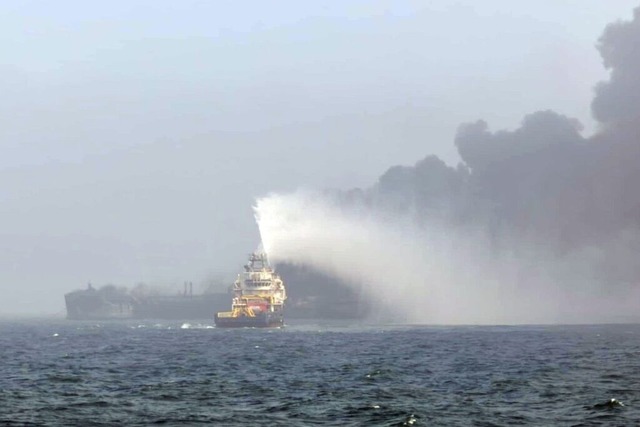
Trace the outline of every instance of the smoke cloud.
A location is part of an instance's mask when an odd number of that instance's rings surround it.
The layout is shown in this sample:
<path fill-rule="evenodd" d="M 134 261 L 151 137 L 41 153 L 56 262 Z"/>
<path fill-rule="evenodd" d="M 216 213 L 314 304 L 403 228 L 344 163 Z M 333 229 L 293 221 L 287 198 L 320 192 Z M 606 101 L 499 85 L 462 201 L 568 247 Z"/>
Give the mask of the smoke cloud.
<path fill-rule="evenodd" d="M 611 72 L 610 80 L 597 85 L 591 109 L 603 126 L 594 136 L 584 137 L 578 120 L 548 110 L 526 115 L 518 129 L 492 132 L 484 121 L 460 125 L 454 141 L 463 162 L 455 168 L 430 155 L 412 167 L 396 166 L 389 169 L 372 188 L 320 193 L 302 192 L 285 195 L 272 195 L 258 200 L 255 211 L 265 249 L 275 261 L 306 265 L 334 275 L 372 301 L 379 315 L 407 322 L 449 323 L 520 323 L 634 321 L 640 308 L 640 268 L 637 259 L 640 249 L 640 124 L 640 7 L 629 21 L 610 24 L 597 44 L 605 65 Z"/>
<path fill-rule="evenodd" d="M 634 303 L 599 287 L 593 279 L 593 261 L 599 253 L 583 253 L 557 260 L 544 255 L 533 246 L 524 251 L 496 254 L 488 250 L 490 246 L 481 230 L 475 233 L 435 224 L 418 226 L 409 220 L 385 218 L 385 214 L 359 206 L 345 207 L 344 202 L 326 193 L 300 192 L 286 195 L 272 195 L 258 200 L 255 209 L 264 247 L 274 261 L 303 265 L 339 278 L 372 306 L 371 315 L 374 320 L 408 323 L 485 324 L 569 322 L 594 321 L 620 321 L 635 313 Z"/>
<path fill-rule="evenodd" d="M 633 20 L 629 22 L 618 22 L 608 25 L 598 43 L 598 48 L 604 62 L 604 66 L 611 71 L 610 81 L 600 83 L 596 88 L 596 95 L 592 104 L 592 110 L 595 118 L 604 124 L 622 120 L 635 119 L 640 115 L 640 76 L 640 7 L 634 10 Z"/>

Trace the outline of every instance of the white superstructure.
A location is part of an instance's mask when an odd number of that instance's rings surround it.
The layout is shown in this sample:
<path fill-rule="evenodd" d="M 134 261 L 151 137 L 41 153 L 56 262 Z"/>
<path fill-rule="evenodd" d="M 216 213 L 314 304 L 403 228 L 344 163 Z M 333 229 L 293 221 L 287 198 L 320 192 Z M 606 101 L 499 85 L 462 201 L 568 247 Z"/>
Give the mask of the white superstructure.
<path fill-rule="evenodd" d="M 260 313 L 281 313 L 286 299 L 286 291 L 282 279 L 277 275 L 269 264 L 266 253 L 254 253 L 249 256 L 249 261 L 244 267 L 244 271 L 239 274 L 233 286 L 232 312 L 219 313 L 219 317 L 236 317 L 244 315 L 252 317 Z"/>

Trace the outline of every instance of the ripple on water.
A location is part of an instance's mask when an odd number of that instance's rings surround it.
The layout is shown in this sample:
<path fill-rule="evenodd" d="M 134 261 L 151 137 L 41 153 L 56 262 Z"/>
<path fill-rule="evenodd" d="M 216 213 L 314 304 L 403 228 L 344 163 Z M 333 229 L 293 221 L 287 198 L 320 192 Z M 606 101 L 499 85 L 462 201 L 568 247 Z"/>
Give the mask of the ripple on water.
<path fill-rule="evenodd" d="M 640 403 L 640 358 L 627 356 L 640 354 L 640 327 L 626 324 L 623 331 L 613 326 L 570 327 L 448 328 L 335 326 L 326 327 L 290 327 L 279 330 L 217 330 L 206 324 L 192 321 L 175 323 L 82 322 L 36 323 L 4 322 L 0 330 L 0 424 L 125 425 L 167 424 L 272 425 L 402 425 L 497 425 L 632 425 L 640 416 L 636 401 Z"/>

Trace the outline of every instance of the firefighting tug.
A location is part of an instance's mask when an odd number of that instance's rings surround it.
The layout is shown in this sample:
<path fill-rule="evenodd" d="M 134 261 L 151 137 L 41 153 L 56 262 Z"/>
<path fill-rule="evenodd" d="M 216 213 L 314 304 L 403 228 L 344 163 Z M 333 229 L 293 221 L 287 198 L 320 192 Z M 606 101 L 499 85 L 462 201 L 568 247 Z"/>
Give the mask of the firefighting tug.
<path fill-rule="evenodd" d="M 252 253 L 249 258 L 249 262 L 244 266 L 244 272 L 239 274 L 233 286 L 233 295 L 231 311 L 217 312 L 215 316 L 215 323 L 217 327 L 281 327 L 284 323 L 283 316 L 286 293 L 284 283 L 271 267 L 265 253 Z"/>

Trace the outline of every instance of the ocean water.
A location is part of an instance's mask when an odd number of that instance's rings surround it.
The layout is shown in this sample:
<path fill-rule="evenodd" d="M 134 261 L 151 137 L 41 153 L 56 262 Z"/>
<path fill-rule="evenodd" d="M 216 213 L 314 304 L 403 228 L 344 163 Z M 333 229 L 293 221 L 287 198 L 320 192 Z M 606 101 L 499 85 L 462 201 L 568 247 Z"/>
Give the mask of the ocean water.
<path fill-rule="evenodd" d="M 509 426 L 524 425 L 547 426 L 640 426 L 640 325 L 469 327 L 392 326 L 290 321 L 286 328 L 269 330 L 251 329 L 215 329 L 211 324 L 157 321 L 86 322 L 33 320 L 0 321 L 0 425 L 135 425 L 308 426 L 323 425 L 346 426 Z M 625 405 L 607 404 L 613 398 Z"/>

